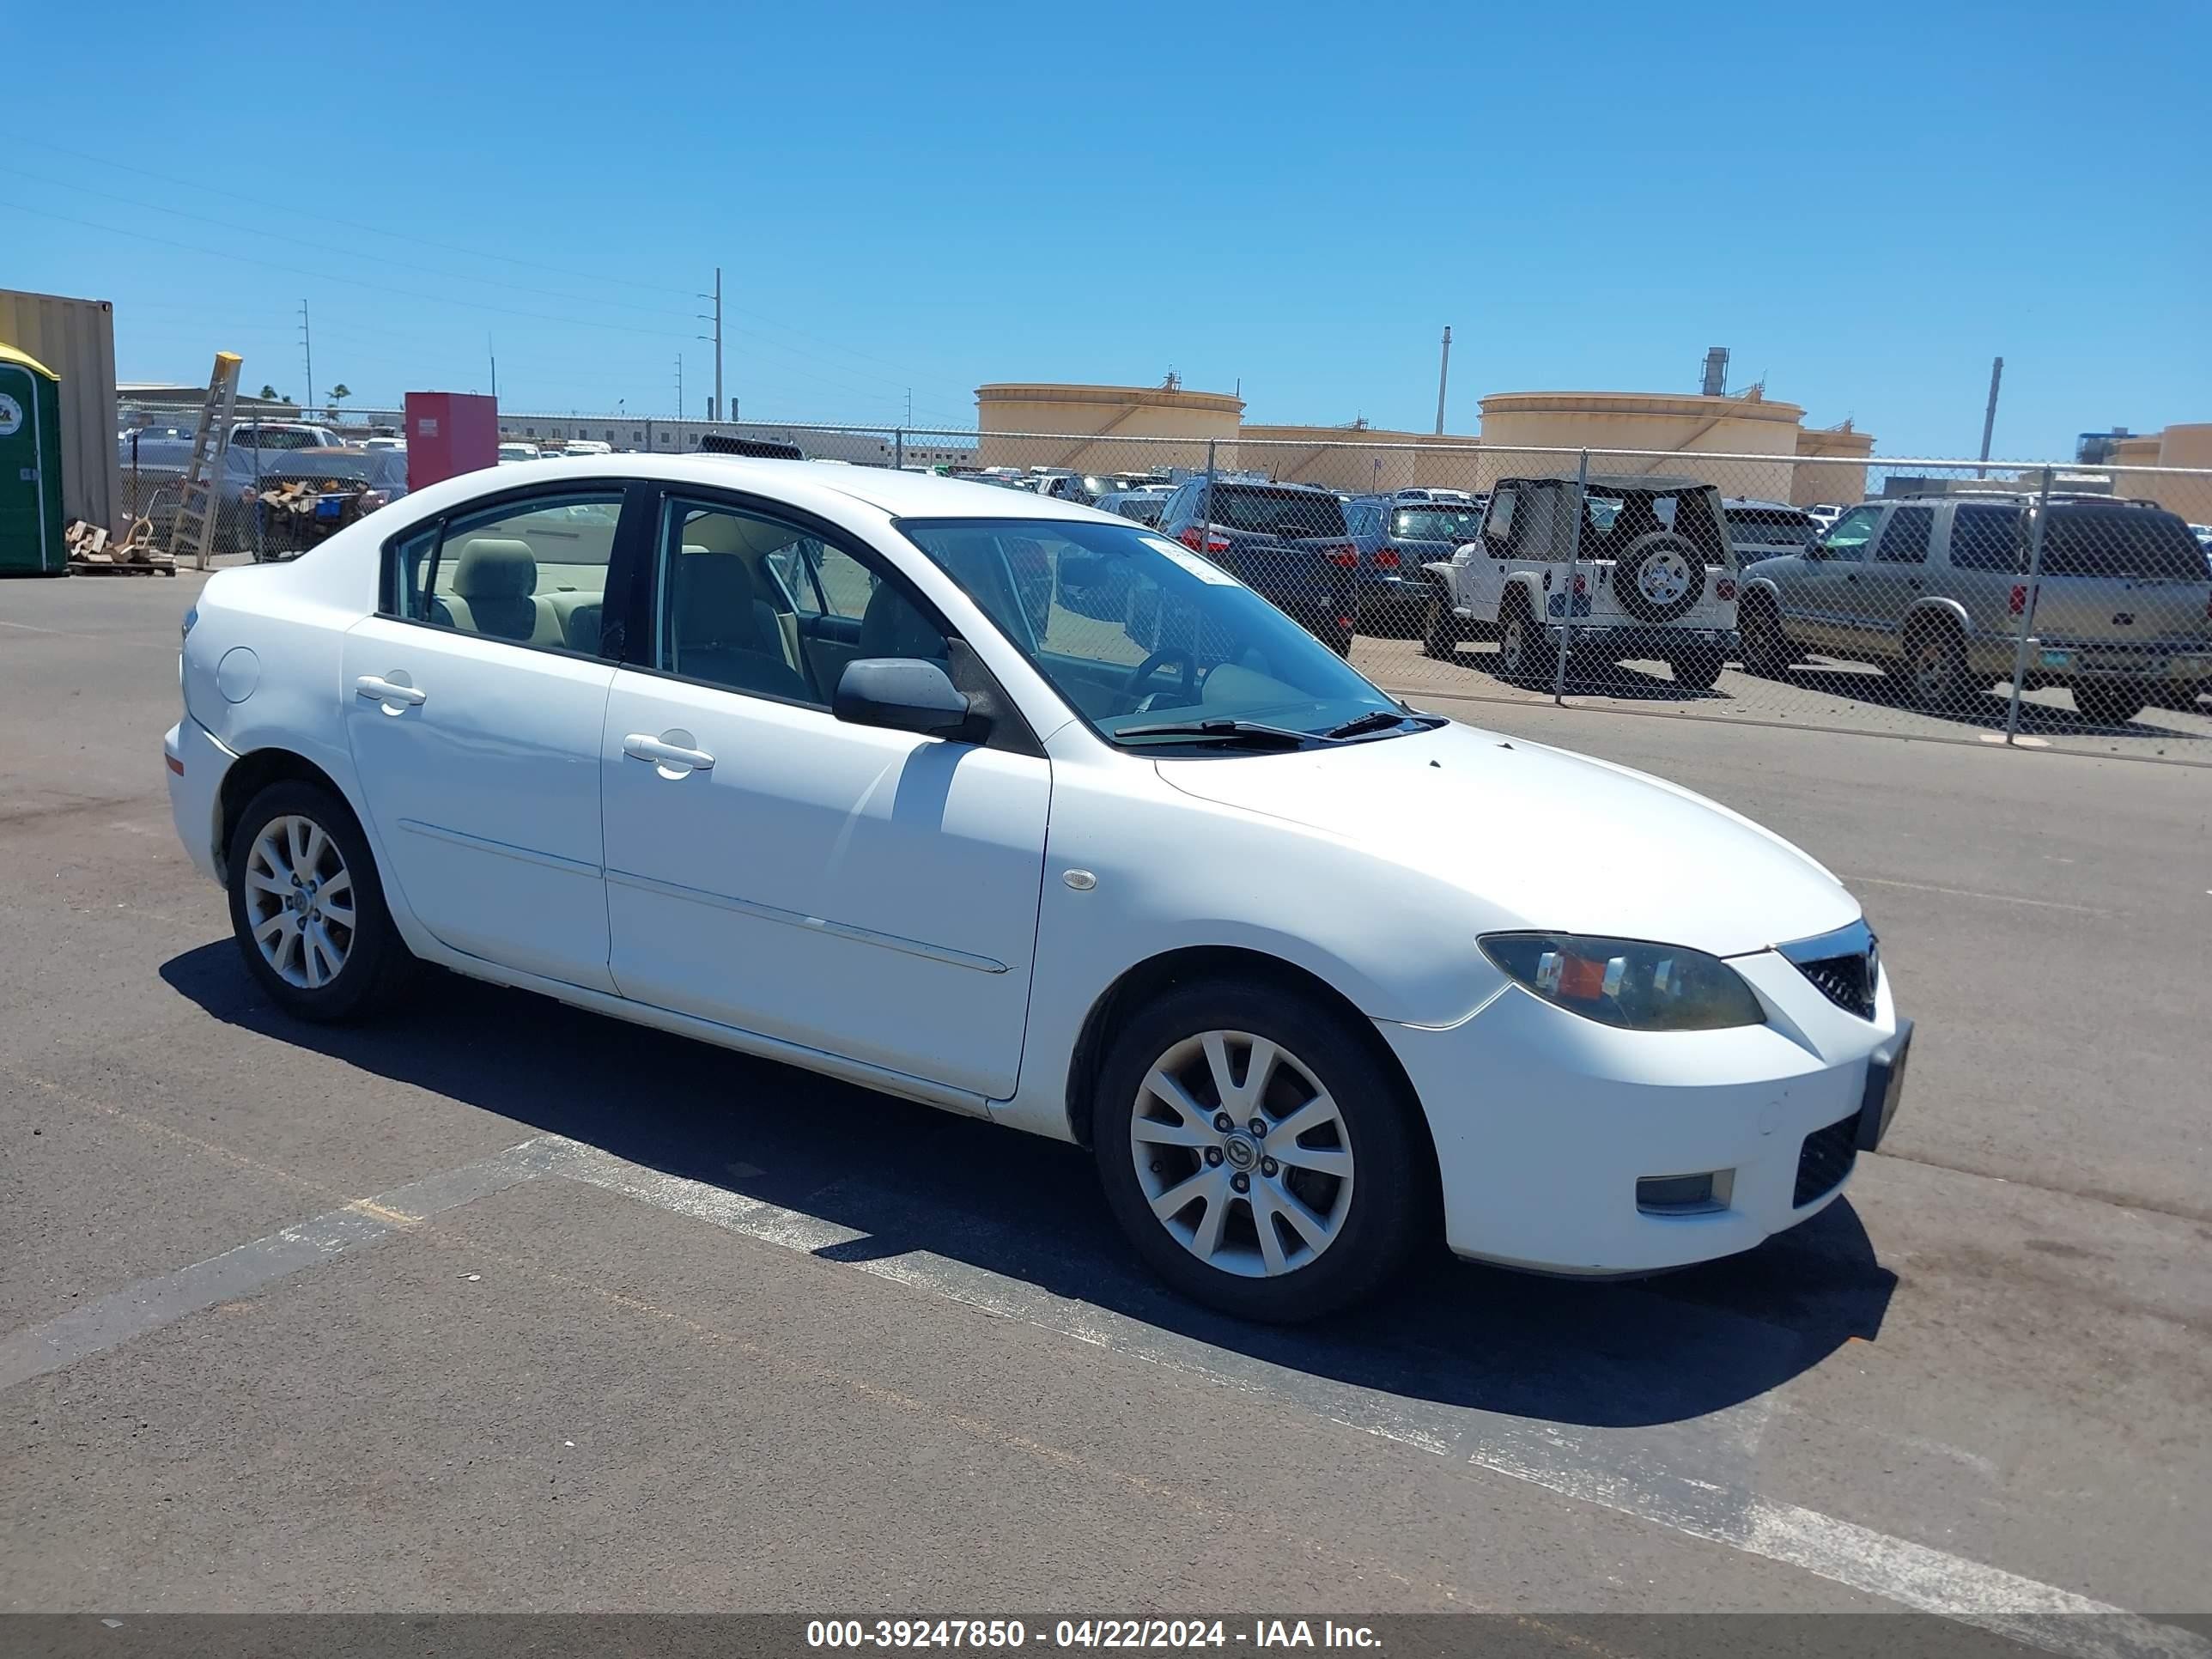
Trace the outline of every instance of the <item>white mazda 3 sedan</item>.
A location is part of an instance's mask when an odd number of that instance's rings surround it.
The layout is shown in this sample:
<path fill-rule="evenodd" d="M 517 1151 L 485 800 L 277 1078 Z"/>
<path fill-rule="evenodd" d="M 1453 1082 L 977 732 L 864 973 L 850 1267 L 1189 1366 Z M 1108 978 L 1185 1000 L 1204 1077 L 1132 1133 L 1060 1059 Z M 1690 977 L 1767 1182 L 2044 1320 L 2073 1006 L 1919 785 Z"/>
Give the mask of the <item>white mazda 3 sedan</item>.
<path fill-rule="evenodd" d="M 194 862 L 226 888 L 245 964 L 279 1006 L 308 1020 L 362 1015 L 420 961 L 1092 1148 L 1109 1206 L 1149 1264 L 1187 1293 L 1243 1316 L 1295 1320 L 1363 1297 L 1438 1234 L 1460 1255 L 1572 1274 L 1646 1273 L 1747 1249 L 1827 1205 L 1895 1110 L 1909 1038 L 1857 902 L 1814 859 L 1722 806 L 1622 768 L 1410 711 L 1204 556 L 1128 520 L 1025 494 L 895 471 L 718 458 L 619 455 L 489 469 L 417 492 L 289 562 L 217 574 L 185 622 L 182 718 L 165 739 L 175 824 Z"/>

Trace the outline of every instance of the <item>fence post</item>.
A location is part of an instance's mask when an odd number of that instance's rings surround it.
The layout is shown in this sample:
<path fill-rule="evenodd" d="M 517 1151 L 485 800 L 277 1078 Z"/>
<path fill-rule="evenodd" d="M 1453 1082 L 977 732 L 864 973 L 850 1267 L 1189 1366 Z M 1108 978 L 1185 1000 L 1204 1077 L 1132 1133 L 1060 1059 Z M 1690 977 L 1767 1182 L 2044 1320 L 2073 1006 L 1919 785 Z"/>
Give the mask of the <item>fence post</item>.
<path fill-rule="evenodd" d="M 259 498 L 263 483 L 259 450 L 260 420 L 258 416 L 249 428 L 253 480 L 252 486 L 255 498 L 252 505 L 253 543 L 252 561 L 257 564 L 266 561 L 264 532 L 264 510 Z"/>
<path fill-rule="evenodd" d="M 2012 745 L 2016 737 L 2022 693 L 2021 681 L 2025 674 L 2042 557 L 2052 473 L 2048 465 L 2041 470 L 2035 518 L 2032 531 L 2024 599 L 2021 605 L 2010 685 L 2005 736 L 2006 744 Z"/>
<path fill-rule="evenodd" d="M 903 448 L 904 431 L 902 428 L 895 428 L 893 450 L 894 457 L 894 470 L 903 470 Z"/>
<path fill-rule="evenodd" d="M 1589 453 L 1586 448 L 1580 453 L 1573 506 L 1574 517 L 1570 542 L 1570 559 L 1563 598 L 1560 644 L 1556 661 L 1553 690 L 1555 703 L 1563 703 L 1565 672 L 1572 634 L 1574 585 L 1578 574 L 1579 547 L 1587 488 Z"/>
<path fill-rule="evenodd" d="M 1216 466 L 1216 440 L 1208 440 L 1206 447 L 1206 479 L 1201 501 L 1201 541 L 1210 541 L 1212 493 L 1214 483 Z"/>

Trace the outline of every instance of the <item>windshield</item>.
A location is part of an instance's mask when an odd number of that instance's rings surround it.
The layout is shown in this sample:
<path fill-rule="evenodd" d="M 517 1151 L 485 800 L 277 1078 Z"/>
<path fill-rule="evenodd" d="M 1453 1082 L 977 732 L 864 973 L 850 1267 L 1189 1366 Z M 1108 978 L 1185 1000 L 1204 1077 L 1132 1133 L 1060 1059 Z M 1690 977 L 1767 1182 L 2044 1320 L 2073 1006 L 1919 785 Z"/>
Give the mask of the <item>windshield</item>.
<path fill-rule="evenodd" d="M 1341 503 L 1332 495 L 1302 489 L 1217 484 L 1212 487 L 1207 515 L 1212 524 L 1243 532 L 1270 534 L 1286 539 L 1344 537 L 1346 533 Z"/>
<path fill-rule="evenodd" d="M 1203 720 L 1249 720 L 1316 737 L 1370 714 L 1402 715 L 1405 711 L 1308 632 L 1211 562 L 1137 525 L 985 519 L 901 522 L 901 532 L 963 588 L 1066 701 L 1103 737 L 1129 747 L 1227 754 L 1191 734 L 1118 734 L 1124 728 Z"/>
<path fill-rule="evenodd" d="M 1439 507 L 1401 508 L 1392 515 L 1390 533 L 1395 539 L 1449 542 L 1456 545 L 1480 539 L 1482 514 L 1473 507 Z"/>

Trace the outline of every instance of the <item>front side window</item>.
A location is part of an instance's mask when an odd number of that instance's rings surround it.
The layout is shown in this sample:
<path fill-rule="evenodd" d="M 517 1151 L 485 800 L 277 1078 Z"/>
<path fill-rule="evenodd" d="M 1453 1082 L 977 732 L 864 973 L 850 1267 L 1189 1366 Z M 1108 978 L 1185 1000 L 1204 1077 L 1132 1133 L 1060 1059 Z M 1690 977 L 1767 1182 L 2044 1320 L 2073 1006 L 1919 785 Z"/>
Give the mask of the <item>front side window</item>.
<path fill-rule="evenodd" d="M 1103 738 L 1127 746 L 1208 753 L 1232 752 L 1237 721 L 1273 727 L 1275 738 L 1322 735 L 1368 716 L 1385 735 L 1413 718 L 1301 627 L 1206 559 L 1136 525 L 988 520 L 902 521 L 900 531 L 961 586 L 1058 692 Z M 1218 734 L 1137 728 L 1188 726 L 1221 721 Z"/>
<path fill-rule="evenodd" d="M 510 501 L 428 526 L 398 547 L 392 603 L 386 612 L 416 622 L 539 648 L 599 653 L 607 578 L 622 503 L 619 492 L 588 491 L 554 494 Z"/>
<path fill-rule="evenodd" d="M 1857 562 L 1866 559 L 1868 545 L 1879 526 L 1882 511 L 1879 507 L 1862 506 L 1844 514 L 1822 538 L 1820 544 L 1826 559 Z"/>
<path fill-rule="evenodd" d="M 1913 563 L 1926 562 L 1935 514 L 1931 507 L 1907 507 L 1896 509 L 1883 529 L 1874 556 L 1877 562 Z"/>

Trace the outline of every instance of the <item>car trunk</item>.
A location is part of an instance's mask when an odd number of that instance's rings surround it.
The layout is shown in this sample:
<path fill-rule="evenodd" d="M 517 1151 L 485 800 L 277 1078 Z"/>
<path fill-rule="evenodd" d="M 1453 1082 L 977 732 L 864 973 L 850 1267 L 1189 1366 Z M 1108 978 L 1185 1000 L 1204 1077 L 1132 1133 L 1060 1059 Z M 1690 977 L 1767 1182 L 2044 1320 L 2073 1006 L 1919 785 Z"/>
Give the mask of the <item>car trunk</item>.
<path fill-rule="evenodd" d="M 2205 571 L 2203 554 L 2179 518 L 2136 507 L 2087 509 L 2053 508 L 2047 521 L 2031 627 L 2041 641 L 2106 644 L 2116 655 L 2112 661 L 2090 660 L 2084 666 L 2126 667 L 2130 647 L 2177 644 L 2201 649 L 2212 636 L 2207 608 L 2212 602 L 2212 577 Z M 2025 576 L 2015 579 L 2015 604 L 2025 600 Z"/>

